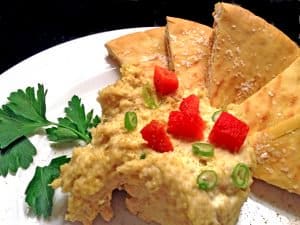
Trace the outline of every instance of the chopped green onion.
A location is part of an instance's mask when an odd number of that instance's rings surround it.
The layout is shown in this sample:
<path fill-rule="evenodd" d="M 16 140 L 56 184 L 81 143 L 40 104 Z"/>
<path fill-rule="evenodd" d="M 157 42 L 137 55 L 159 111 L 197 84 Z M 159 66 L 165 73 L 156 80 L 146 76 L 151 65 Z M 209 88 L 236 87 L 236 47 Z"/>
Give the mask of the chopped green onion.
<path fill-rule="evenodd" d="M 210 190 L 214 188 L 216 186 L 218 179 L 216 172 L 212 170 L 205 170 L 200 173 L 200 174 L 197 178 L 197 184 L 199 189 L 204 190 Z"/>
<path fill-rule="evenodd" d="M 201 156 L 210 157 L 214 156 L 214 146 L 210 144 L 206 143 L 202 143 L 198 142 L 192 145 L 192 150 L 195 155 Z"/>
<path fill-rule="evenodd" d="M 146 157 L 146 153 L 143 153 L 140 155 L 140 159 L 145 159 Z"/>
<path fill-rule="evenodd" d="M 250 170 L 248 166 L 246 164 L 242 163 L 238 163 L 233 170 L 232 174 L 231 175 L 232 180 L 234 185 L 239 188 L 244 189 L 248 187 L 249 180 L 250 176 Z"/>
<path fill-rule="evenodd" d="M 219 116 L 223 111 L 221 110 L 217 110 L 219 111 L 215 111 L 212 116 L 211 118 L 213 122 L 215 122 Z"/>
<path fill-rule="evenodd" d="M 148 84 L 147 84 L 143 86 L 142 93 L 143 98 L 145 106 L 151 109 L 154 109 L 158 108 L 158 104 L 157 103 L 155 94 L 152 89 L 150 85 Z"/>
<path fill-rule="evenodd" d="M 135 129 L 137 125 L 137 116 L 135 112 L 126 112 L 125 115 L 124 122 L 125 128 L 129 131 L 131 131 Z"/>

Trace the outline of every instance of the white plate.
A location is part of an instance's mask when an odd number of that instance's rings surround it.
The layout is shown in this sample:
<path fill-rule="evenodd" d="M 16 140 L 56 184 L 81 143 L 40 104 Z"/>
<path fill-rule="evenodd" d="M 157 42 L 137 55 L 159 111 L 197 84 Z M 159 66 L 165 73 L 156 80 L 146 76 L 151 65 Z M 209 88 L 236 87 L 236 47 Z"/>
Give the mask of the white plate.
<path fill-rule="evenodd" d="M 11 91 L 29 86 L 36 86 L 40 82 L 48 89 L 47 100 L 47 116 L 53 120 L 62 115 L 63 110 L 71 96 L 75 94 L 81 97 L 87 109 L 93 109 L 100 114 L 101 110 L 96 100 L 98 90 L 117 80 L 118 74 L 116 69 L 107 58 L 107 53 L 104 47 L 104 43 L 109 40 L 128 33 L 146 28 L 134 28 L 101 33 L 81 38 L 62 44 L 40 53 L 20 63 L 0 76 L 0 101 L 1 105 L 6 102 L 6 98 Z M 0 224 L 9 225 L 21 224 L 26 225 L 53 225 L 72 224 L 63 220 L 66 204 L 66 199 L 64 195 L 57 191 L 55 195 L 53 215 L 49 220 L 38 220 L 28 213 L 28 209 L 24 201 L 24 192 L 27 185 L 32 176 L 37 165 L 42 166 L 48 164 L 52 157 L 70 152 L 70 148 L 62 149 L 53 149 L 45 137 L 36 135 L 30 139 L 38 149 L 38 153 L 29 169 L 25 170 L 19 170 L 15 176 L 9 175 L 5 178 L 0 177 Z M 238 225 L 280 225 L 300 225 L 300 197 L 278 189 L 261 182 L 255 182 L 252 188 L 252 194 L 243 207 Z M 125 193 L 115 193 L 113 203 L 117 215 L 111 223 L 105 223 L 99 217 L 94 225 L 106 224 L 115 225 L 146 225 L 142 221 L 131 215 L 125 210 L 122 201 Z"/>

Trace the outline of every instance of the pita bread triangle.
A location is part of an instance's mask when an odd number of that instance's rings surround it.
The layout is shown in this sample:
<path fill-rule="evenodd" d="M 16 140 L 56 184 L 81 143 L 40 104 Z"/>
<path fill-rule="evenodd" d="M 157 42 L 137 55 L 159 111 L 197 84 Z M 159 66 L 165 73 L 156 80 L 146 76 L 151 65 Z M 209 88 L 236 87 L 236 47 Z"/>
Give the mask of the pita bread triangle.
<path fill-rule="evenodd" d="M 293 63 L 280 74 L 275 78 L 263 87 L 257 92 L 242 103 L 238 105 L 229 105 L 228 109 L 234 112 L 238 117 L 242 119 L 251 127 L 250 132 L 251 133 L 262 130 L 275 125 L 279 122 L 300 113 L 300 95 L 299 97 L 300 89 L 300 57 L 298 57 Z"/>
<path fill-rule="evenodd" d="M 208 61 L 210 54 L 210 42 L 212 33 L 212 29 L 210 27 L 191 21 L 178 18 L 171 17 L 167 17 L 166 36 L 166 43 L 168 52 L 169 60 L 169 65 L 175 72 L 179 77 L 181 79 L 180 83 L 184 88 L 201 87 L 205 88 L 205 78 L 208 72 Z"/>
<path fill-rule="evenodd" d="M 299 114 L 280 122 L 272 127 L 267 128 L 260 132 L 256 133 L 252 139 L 252 144 L 255 150 L 257 158 L 257 166 L 254 172 L 254 176 L 267 182 L 285 189 L 291 192 L 300 194 L 300 118 L 300 114 Z"/>
<path fill-rule="evenodd" d="M 295 60 L 299 54 L 299 50 L 298 46 L 279 30 L 261 18 L 255 15 L 249 11 L 237 5 L 225 3 L 217 3 L 213 14 L 214 18 L 213 43 L 209 74 L 207 83 L 209 96 L 213 106 L 219 107 L 223 107 L 231 103 L 240 103 L 255 92 L 281 72 Z"/>
<path fill-rule="evenodd" d="M 257 92 L 239 105 L 229 105 L 228 109 L 241 118 L 250 126 L 250 142 L 255 151 L 257 160 L 257 166 L 254 172 L 254 176 L 267 182 L 296 193 L 300 194 L 300 112 L 300 98 L 298 94 L 300 91 L 300 56 L 293 63 L 280 74 Z"/>
<path fill-rule="evenodd" d="M 138 67 L 146 66 L 147 67 L 155 65 L 167 66 L 167 61 L 165 45 L 164 41 L 165 31 L 165 27 L 159 27 L 141 32 L 137 32 L 128 34 L 112 40 L 105 44 L 110 56 L 115 59 L 119 66 L 125 64 L 129 64 L 134 65 Z"/>

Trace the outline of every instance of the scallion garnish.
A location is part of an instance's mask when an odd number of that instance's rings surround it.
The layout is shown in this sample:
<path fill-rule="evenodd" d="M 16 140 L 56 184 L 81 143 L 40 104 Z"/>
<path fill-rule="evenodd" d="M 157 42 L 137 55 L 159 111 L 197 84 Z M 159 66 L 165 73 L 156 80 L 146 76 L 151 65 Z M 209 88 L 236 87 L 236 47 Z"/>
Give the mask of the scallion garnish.
<path fill-rule="evenodd" d="M 219 111 L 215 111 L 212 116 L 211 118 L 213 122 L 215 122 L 221 113 L 222 112 L 224 111 L 221 110 L 217 110 Z"/>
<path fill-rule="evenodd" d="M 145 106 L 151 109 L 155 109 L 159 107 L 158 106 L 155 94 L 153 90 L 149 84 L 145 84 L 147 85 L 144 85 L 142 91 L 142 95 L 144 102 Z"/>
<path fill-rule="evenodd" d="M 135 129 L 137 125 L 137 116 L 135 112 L 126 112 L 125 115 L 124 122 L 125 128 L 129 131 L 131 131 Z"/>
<path fill-rule="evenodd" d="M 140 156 L 140 159 L 145 159 L 146 157 L 146 153 L 143 152 Z"/>
<path fill-rule="evenodd" d="M 217 184 L 218 179 L 217 174 L 215 171 L 211 170 L 205 170 L 200 173 L 200 174 L 197 178 L 197 184 L 199 189 L 207 191 L 213 189 Z"/>
<path fill-rule="evenodd" d="M 210 157 L 214 156 L 214 146 L 210 144 L 206 143 L 197 142 L 192 145 L 192 150 L 195 155 L 200 156 Z"/>
<path fill-rule="evenodd" d="M 246 164 L 242 163 L 238 163 L 233 170 L 232 174 L 231 175 L 232 180 L 234 185 L 239 188 L 244 189 L 248 187 L 249 180 L 250 176 L 250 170 L 248 166 Z"/>

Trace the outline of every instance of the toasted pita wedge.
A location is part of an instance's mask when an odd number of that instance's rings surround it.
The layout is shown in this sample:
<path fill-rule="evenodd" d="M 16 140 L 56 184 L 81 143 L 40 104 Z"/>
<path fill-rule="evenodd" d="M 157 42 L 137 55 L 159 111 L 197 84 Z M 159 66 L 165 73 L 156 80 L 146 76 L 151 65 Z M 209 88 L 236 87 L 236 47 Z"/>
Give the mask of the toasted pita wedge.
<path fill-rule="evenodd" d="M 281 122 L 254 135 L 253 144 L 257 157 L 257 168 L 255 169 L 254 176 L 271 184 L 278 186 L 291 192 L 294 192 L 300 194 L 300 113 L 294 116 Z"/>
<path fill-rule="evenodd" d="M 300 113 L 300 95 L 299 97 L 300 89 L 300 57 L 298 57 L 293 63 L 280 74 L 275 78 L 263 87 L 257 92 L 239 105 L 231 105 L 227 108 L 233 111 L 236 115 L 246 121 L 250 127 L 250 133 L 262 130 L 268 127 L 274 126 L 276 124 L 281 121 L 289 118 L 299 113 Z"/>
<path fill-rule="evenodd" d="M 223 107 L 230 103 L 239 103 L 254 93 L 269 81 L 284 70 L 288 66 L 299 56 L 299 50 L 298 46 L 279 30 L 261 18 L 256 16 L 249 11 L 236 5 L 225 3 L 217 3 L 215 6 L 214 17 L 213 44 L 208 81 L 208 90 L 212 106 Z"/>
<path fill-rule="evenodd" d="M 209 45 L 212 33 L 212 29 L 210 27 L 194 22 L 187 20 L 171 17 L 167 17 L 166 36 L 166 41 L 169 58 L 170 67 L 179 75 L 179 80 L 181 76 L 189 77 L 187 79 L 183 79 L 184 82 L 179 82 L 184 88 L 199 87 L 205 87 L 204 81 L 207 76 L 208 70 L 208 61 L 210 54 L 210 49 Z"/>
<path fill-rule="evenodd" d="M 162 65 L 167 66 L 167 62 L 165 46 L 164 39 L 165 31 L 165 27 L 161 27 L 148 30 L 144 32 L 138 32 L 129 34 L 110 41 L 105 44 L 110 56 L 115 59 L 120 66 L 124 64 L 129 64 L 137 66 L 147 65 Z"/>

